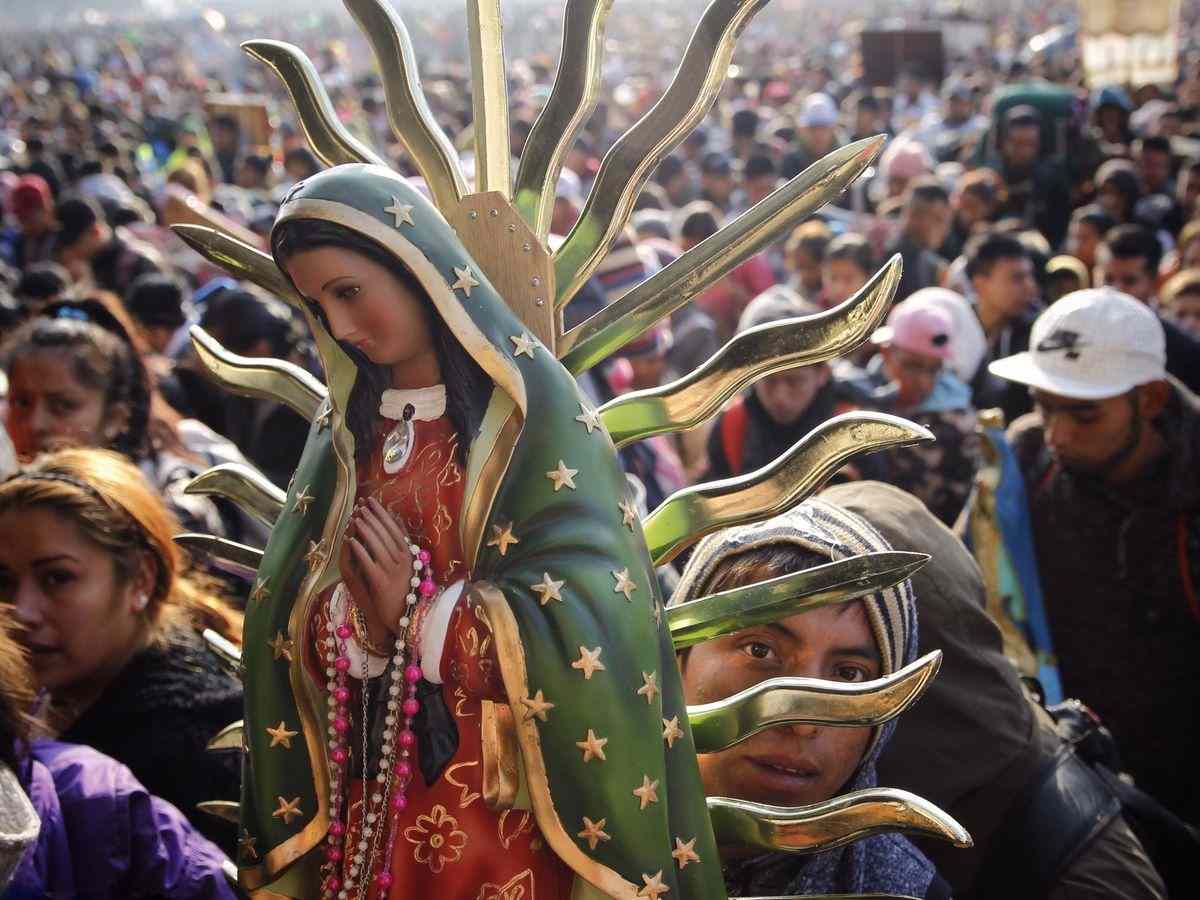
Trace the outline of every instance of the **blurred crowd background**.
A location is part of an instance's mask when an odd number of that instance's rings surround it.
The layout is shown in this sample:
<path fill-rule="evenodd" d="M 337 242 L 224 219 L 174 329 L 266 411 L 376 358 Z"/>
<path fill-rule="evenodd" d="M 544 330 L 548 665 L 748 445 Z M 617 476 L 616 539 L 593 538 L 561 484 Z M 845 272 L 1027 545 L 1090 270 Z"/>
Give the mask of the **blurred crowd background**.
<path fill-rule="evenodd" d="M 1033 322 L 1064 295 L 1107 284 L 1147 305 L 1162 324 L 1167 371 L 1192 423 L 1200 417 L 1200 2 L 1142 4 L 1179 10 L 1136 65 L 1085 56 L 1081 8 L 1068 0 L 997 0 L 997 3 L 774 0 L 748 26 L 737 44 L 727 79 L 704 122 L 655 167 L 628 226 L 566 313 L 568 326 L 581 321 L 713 234 L 828 153 L 857 139 L 888 135 L 882 155 L 840 198 L 580 379 L 597 404 L 686 375 L 747 328 L 831 309 L 852 297 L 897 253 L 905 266 L 888 324 L 850 358 L 772 375 L 734 399 L 714 422 L 679 436 L 660 436 L 621 450 L 624 467 L 642 488 L 644 512 L 677 489 L 761 468 L 832 415 L 856 408 L 897 413 L 929 427 L 938 441 L 856 459 L 838 481 L 883 480 L 917 497 L 945 525 L 960 524 L 983 473 L 998 464 L 979 422 L 996 430 L 1034 411 L 1026 386 L 993 376 L 989 364 L 1029 349 Z M 321 375 L 303 318 L 279 300 L 210 266 L 170 232 L 171 222 L 211 222 L 265 248 L 273 217 L 291 186 L 318 171 L 284 89 L 267 67 L 248 58 L 238 44 L 253 37 L 291 41 L 315 62 L 343 123 L 406 174 L 416 175 L 390 125 L 370 47 L 340 4 L 60 1 L 6 4 L 0 9 L 0 411 L 11 446 L 2 449 L 9 472 L 42 453 L 73 445 L 113 452 L 135 467 L 180 526 L 263 547 L 265 526 L 224 501 L 186 493 L 188 480 L 219 461 L 250 463 L 281 488 L 290 481 L 309 423 L 278 403 L 229 397 L 203 378 L 187 329 L 197 323 L 235 354 L 284 358 Z M 559 179 L 551 232 L 567 235 L 582 211 L 599 166 L 616 139 L 654 105 L 670 82 L 702 7 L 671 1 L 615 2 L 608 30 L 600 101 L 567 158 Z M 425 97 L 473 171 L 469 64 L 461 3 L 399 3 L 416 50 Z M 559 66 L 563 3 L 513 0 L 505 5 L 512 155 L 518 158 Z M 1163 663 L 1159 686 L 1189 682 L 1167 698 L 1195 711 L 1194 679 L 1163 660 L 1192 659 L 1196 621 L 1179 599 L 1183 624 L 1170 629 L 1178 655 L 1146 663 Z M 199 571 L 193 594 L 235 618 L 248 586 L 230 571 Z M 1178 542 L 1160 542 L 1171 563 L 1200 561 L 1197 504 L 1186 508 Z M 1147 775 L 1157 798 L 1182 816 L 1195 796 L 1195 775 L 1178 792 Z M 236 714 L 236 697 L 199 724 L 194 743 Z M 168 783 L 150 785 L 188 810 L 201 798 Z M 1105 695 L 1104 684 L 1069 680 L 1068 694 Z M 1158 730 L 1143 759 L 1174 745 L 1170 729 Z M 78 732 L 72 737 L 123 758 L 119 747 Z M 1132 4 L 1092 4 L 1132 15 Z M 236 618 L 219 619 L 236 641 Z"/>
<path fill-rule="evenodd" d="M 936 427 L 941 447 L 874 461 L 866 472 L 917 493 L 948 523 L 962 509 L 974 471 L 973 410 L 1000 406 L 1010 421 L 1030 408 L 1027 396 L 987 376 L 987 360 L 1021 350 L 1038 309 L 1070 290 L 1110 281 L 1152 303 L 1172 328 L 1172 372 L 1190 386 L 1200 381 L 1200 225 L 1192 224 L 1200 182 L 1200 47 L 1195 41 L 1196 5 L 1183 4 L 1172 81 L 1136 86 L 1087 83 L 1077 3 L 815 3 L 781 0 L 763 9 L 741 36 L 722 94 L 703 124 L 655 169 L 630 225 L 567 317 L 579 321 L 702 240 L 834 148 L 877 133 L 892 138 L 880 161 L 836 203 L 711 288 L 691 307 L 589 375 L 587 387 L 599 398 L 664 382 L 693 368 L 741 327 L 834 306 L 849 297 L 895 252 L 906 264 L 897 302 L 919 295 L 897 346 L 841 363 L 769 379 L 713 430 L 633 447 L 628 465 L 646 483 L 649 506 L 683 484 L 755 468 L 835 410 L 866 407 L 898 410 Z M 408 173 L 413 172 L 389 125 L 382 87 L 366 43 L 340 5 L 314 2 L 284 17 L 260 3 L 223 7 L 51 3 L 7 11 L 0 75 L 0 326 L 7 332 L 48 304 L 66 299 L 98 301 L 126 316 L 162 401 L 155 408 L 179 419 L 144 446 L 172 444 L 179 459 L 238 451 L 283 485 L 301 445 L 288 412 L 257 405 L 245 416 L 194 376 L 184 324 L 201 322 L 230 349 L 312 362 L 303 327 L 287 307 L 215 272 L 170 233 L 167 223 L 215 215 L 245 236 L 263 238 L 289 185 L 318 169 L 276 76 L 240 51 L 240 41 L 264 35 L 298 44 L 314 59 L 343 122 Z M 699 13 L 683 4 L 650 2 L 613 10 L 608 29 L 601 101 L 567 160 L 555 203 L 554 234 L 570 232 L 607 148 L 665 91 Z M 471 169 L 470 85 L 463 12 L 451 3 L 405 9 L 429 104 Z M 512 152 L 518 155 L 556 73 L 562 11 L 557 3 L 506 4 Z M 940 326 L 934 307 L 955 321 L 946 343 L 931 352 L 918 335 Z M 213 433 L 188 433 L 194 421 Z"/>

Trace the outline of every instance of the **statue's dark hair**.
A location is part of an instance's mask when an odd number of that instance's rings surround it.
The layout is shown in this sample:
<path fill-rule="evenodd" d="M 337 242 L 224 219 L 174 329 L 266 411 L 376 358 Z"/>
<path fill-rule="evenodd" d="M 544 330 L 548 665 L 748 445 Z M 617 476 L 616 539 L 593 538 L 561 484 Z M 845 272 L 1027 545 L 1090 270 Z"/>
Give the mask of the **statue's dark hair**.
<path fill-rule="evenodd" d="M 423 286 L 395 255 L 374 241 L 340 225 L 316 219 L 292 219 L 281 224 L 272 233 L 272 248 L 276 259 L 281 264 L 300 252 L 321 247 L 338 247 L 356 252 L 389 270 L 417 296 L 424 299 L 442 378 L 447 390 L 447 413 L 458 435 L 458 450 L 462 462 L 480 425 L 494 385 L 490 378 L 464 348 L 438 313 Z M 347 424 L 355 440 L 356 462 L 362 466 L 368 461 L 379 422 L 378 408 L 381 393 L 391 385 L 389 368 L 372 363 L 361 350 L 348 343 L 338 342 L 341 348 L 357 367 L 358 375 L 349 399 L 346 414 Z M 309 302 L 309 309 L 328 331 L 329 324 L 319 305 Z"/>

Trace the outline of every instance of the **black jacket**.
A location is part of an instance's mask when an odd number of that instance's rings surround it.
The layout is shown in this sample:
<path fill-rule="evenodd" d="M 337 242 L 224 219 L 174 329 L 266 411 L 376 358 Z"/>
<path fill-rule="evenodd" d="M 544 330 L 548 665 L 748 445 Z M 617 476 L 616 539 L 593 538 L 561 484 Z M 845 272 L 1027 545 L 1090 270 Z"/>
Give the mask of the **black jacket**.
<path fill-rule="evenodd" d="M 914 839 L 961 898 L 1023 898 L 1080 896 L 1063 887 L 1064 868 L 1083 865 L 1086 858 L 1110 852 L 1095 844 L 1097 830 L 1117 821 L 1115 800 L 1091 795 L 1080 788 L 1096 782 L 1077 766 L 1060 765 L 1066 746 L 1049 717 L 1029 699 L 1004 651 L 999 631 L 985 611 L 984 587 L 978 566 L 955 535 L 923 511 L 916 499 L 889 485 L 862 482 L 831 487 L 820 497 L 864 517 L 894 549 L 930 553 L 931 561 L 911 578 L 919 611 L 919 652 L 942 651 L 941 669 L 916 706 L 904 713 L 878 763 L 879 784 L 911 791 L 939 805 L 968 829 L 975 844 L 966 850 L 932 839 Z M 1142 855 L 1114 862 L 1110 882 L 1085 894 L 1093 900 L 1129 900 L 1156 896 L 1157 876 Z"/>
<path fill-rule="evenodd" d="M 1046 239 L 1052 248 L 1058 248 L 1066 237 L 1071 211 L 1071 182 L 1066 172 L 1052 162 L 1040 161 L 1030 169 L 1018 171 L 1002 166 L 1001 175 L 1005 183 L 1007 197 L 997 213 L 997 218 L 1019 218 L 1025 226 L 1036 228 Z"/>
<path fill-rule="evenodd" d="M 1047 451 L 1041 420 L 1034 414 L 1013 423 L 1009 436 L 1025 478 L 1037 559 L 1053 644 L 1065 691 L 1093 707 L 1114 734 L 1126 768 L 1141 788 L 1186 820 L 1195 820 L 1200 790 L 1200 622 L 1200 399 L 1174 381 L 1170 402 L 1156 424 L 1167 441 L 1167 455 L 1135 482 L 1115 486 L 1061 467 Z"/>
<path fill-rule="evenodd" d="M 989 340 L 987 351 L 970 383 L 973 405 L 977 409 L 1001 408 L 1006 423 L 1010 423 L 1019 417 L 1031 411 L 1033 407 L 1028 388 L 1024 385 L 1002 379 L 989 373 L 988 366 L 991 361 L 1028 351 L 1032 326 L 1041 310 L 1035 309 L 1009 323 Z"/>
<path fill-rule="evenodd" d="M 800 419 L 790 425 L 782 426 L 772 420 L 752 389 L 736 402 L 744 404 L 746 415 L 745 426 L 741 436 L 741 465 L 734 466 L 725 451 L 728 410 L 719 416 L 709 436 L 708 449 L 709 468 L 705 479 L 725 478 L 753 471 L 773 461 L 813 429 L 836 414 L 836 394 L 832 380 L 818 393 Z"/>
<path fill-rule="evenodd" d="M 906 236 L 902 235 L 899 239 L 889 246 L 884 254 L 885 259 L 896 253 L 901 254 L 903 267 L 899 284 L 896 291 L 894 302 L 898 303 L 906 299 L 918 290 L 929 287 L 938 286 L 947 266 L 947 261 L 936 253 L 917 244 Z"/>
<path fill-rule="evenodd" d="M 1200 393 L 1200 342 L 1173 322 L 1160 317 L 1166 341 L 1166 368 L 1168 373 L 1180 381 L 1193 393 Z"/>
<path fill-rule="evenodd" d="M 195 805 L 206 800 L 238 800 L 240 793 L 240 765 L 236 753 L 206 751 L 207 742 L 222 728 L 242 718 L 242 689 L 235 679 L 225 673 L 199 636 L 190 630 L 176 634 L 165 646 L 148 648 L 133 658 L 101 695 L 59 738 L 63 741 L 86 744 L 124 763 L 150 792 L 176 805 L 200 831 L 233 857 L 236 844 L 236 827 L 197 810 Z"/>
<path fill-rule="evenodd" d="M 158 273 L 163 270 L 164 262 L 151 247 L 129 236 L 118 229 L 114 234 L 112 240 L 93 257 L 90 264 L 93 277 L 97 286 L 104 290 L 110 291 L 123 298 L 132 282 L 142 275 Z"/>

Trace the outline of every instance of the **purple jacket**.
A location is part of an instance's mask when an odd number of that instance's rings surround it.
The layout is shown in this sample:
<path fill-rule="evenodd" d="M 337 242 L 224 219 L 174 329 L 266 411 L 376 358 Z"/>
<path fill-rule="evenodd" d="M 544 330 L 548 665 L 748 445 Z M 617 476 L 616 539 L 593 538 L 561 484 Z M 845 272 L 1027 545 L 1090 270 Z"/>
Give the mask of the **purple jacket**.
<path fill-rule="evenodd" d="M 3 900 L 30 900 L 34 898 L 131 898 L 164 897 L 180 900 L 236 897 L 223 872 L 224 853 L 197 832 L 174 806 L 150 794 L 124 765 L 85 746 L 38 740 L 17 772 L 43 824 L 35 847 L 20 864 Z"/>

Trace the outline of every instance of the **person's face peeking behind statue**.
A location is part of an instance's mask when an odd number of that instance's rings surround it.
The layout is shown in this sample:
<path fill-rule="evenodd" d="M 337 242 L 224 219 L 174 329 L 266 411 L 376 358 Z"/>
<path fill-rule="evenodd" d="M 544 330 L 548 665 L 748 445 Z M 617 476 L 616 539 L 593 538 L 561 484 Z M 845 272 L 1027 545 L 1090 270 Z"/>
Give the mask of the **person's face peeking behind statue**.
<path fill-rule="evenodd" d="M 774 677 L 804 677 L 859 683 L 880 677 L 882 669 L 880 655 L 862 601 L 855 600 L 784 618 L 772 623 L 750 627 L 688 649 L 678 656 L 688 705 L 715 702 Z M 791 806 L 822 802 L 835 796 L 851 779 L 862 760 L 873 733 L 870 727 L 832 727 L 803 724 L 768 728 L 720 752 L 698 755 L 705 793 L 776 805 Z M 778 545 L 729 558 L 718 566 L 704 592 L 713 593 L 751 584 L 824 562 L 793 547 Z"/>
<path fill-rule="evenodd" d="M 764 377 L 755 383 L 753 390 L 759 401 L 775 423 L 782 426 L 792 425 L 802 418 L 819 393 L 827 385 L 831 373 L 827 364 L 818 364 L 788 370 Z"/>

